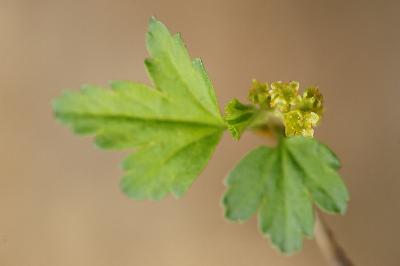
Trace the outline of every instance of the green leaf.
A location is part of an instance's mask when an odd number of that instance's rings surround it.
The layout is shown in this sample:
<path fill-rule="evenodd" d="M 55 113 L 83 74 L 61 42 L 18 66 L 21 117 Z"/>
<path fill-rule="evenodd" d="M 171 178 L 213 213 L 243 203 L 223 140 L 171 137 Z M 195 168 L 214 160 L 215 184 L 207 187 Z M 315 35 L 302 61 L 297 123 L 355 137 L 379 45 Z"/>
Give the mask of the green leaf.
<path fill-rule="evenodd" d="M 228 189 L 223 199 L 226 217 L 231 220 L 241 222 L 250 218 L 254 213 L 258 212 L 258 221 L 260 230 L 264 236 L 269 236 L 273 244 L 281 251 L 288 254 L 301 249 L 303 236 L 313 236 L 314 218 L 312 204 L 313 202 L 324 211 L 343 214 L 346 210 L 347 202 L 349 198 L 347 190 L 336 170 L 339 165 L 335 156 L 327 147 L 310 138 L 298 136 L 300 137 L 283 138 L 277 147 L 271 148 L 262 146 L 248 153 L 230 173 L 226 181 Z"/>
<path fill-rule="evenodd" d="M 161 199 L 170 192 L 179 197 L 186 191 L 206 165 L 219 141 L 224 128 L 224 123 L 219 111 L 214 90 L 202 64 L 200 59 L 191 60 L 179 35 L 172 36 L 162 23 L 153 18 L 149 21 L 149 30 L 147 34 L 147 46 L 151 56 L 145 62 L 149 74 L 154 83 L 154 88 L 142 84 L 125 81 L 116 81 L 111 83 L 111 90 L 88 85 L 76 92 L 66 92 L 52 103 L 57 118 L 71 127 L 76 133 L 93 135 L 98 146 L 107 149 L 130 149 L 135 148 L 135 152 L 125 159 L 123 166 L 126 171 L 121 183 L 122 190 L 130 197 L 137 199 Z"/>
<path fill-rule="evenodd" d="M 232 99 L 225 107 L 225 113 L 224 118 L 228 126 L 228 129 L 232 135 L 235 140 L 239 140 L 241 136 L 258 115 L 258 110 L 252 105 L 248 105 L 242 104 L 238 99 Z"/>

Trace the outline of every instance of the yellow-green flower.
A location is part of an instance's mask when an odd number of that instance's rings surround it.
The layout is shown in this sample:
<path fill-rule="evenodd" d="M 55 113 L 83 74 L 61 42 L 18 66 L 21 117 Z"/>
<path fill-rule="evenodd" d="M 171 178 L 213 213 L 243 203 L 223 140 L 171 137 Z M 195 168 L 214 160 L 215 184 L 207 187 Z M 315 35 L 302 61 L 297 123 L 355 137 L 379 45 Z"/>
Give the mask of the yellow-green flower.
<path fill-rule="evenodd" d="M 284 118 L 285 134 L 288 136 L 295 136 L 299 135 L 306 136 L 313 136 L 314 132 L 314 128 L 317 124 L 320 118 L 316 113 L 312 112 L 306 112 L 299 110 L 294 110 L 284 114 Z"/>
<path fill-rule="evenodd" d="M 249 93 L 248 98 L 253 104 L 257 104 L 264 108 L 270 108 L 271 96 L 269 92 L 269 87 L 267 83 L 261 83 L 255 79 L 253 79 L 252 82 L 252 86 L 250 89 Z"/>
<path fill-rule="evenodd" d="M 266 83 L 262 83 L 254 79 L 249 92 L 248 98 L 254 105 L 244 105 L 236 100 L 234 100 L 228 104 L 225 115 L 225 119 L 232 134 L 235 138 L 239 138 L 246 129 L 251 127 L 255 128 L 261 125 L 268 129 L 271 125 L 269 123 L 280 121 L 284 127 L 286 136 L 313 136 L 315 127 L 322 118 L 323 110 L 323 97 L 317 87 L 310 87 L 305 90 L 303 94 L 299 94 L 299 82 L 295 81 L 286 82 L 278 81 L 271 83 L 270 86 Z"/>
<path fill-rule="evenodd" d="M 299 109 L 303 111 L 307 111 L 316 113 L 320 116 L 322 116 L 323 110 L 323 97 L 318 88 L 314 87 L 309 87 L 311 88 L 307 88 L 303 94 L 303 95 L 299 101 L 298 108 Z"/>
<path fill-rule="evenodd" d="M 270 96 L 271 94 L 271 107 L 276 108 L 280 111 L 285 113 L 291 110 L 291 107 L 295 105 L 298 98 L 298 95 L 299 83 L 295 81 L 292 81 L 287 83 L 279 81 L 271 83 Z"/>

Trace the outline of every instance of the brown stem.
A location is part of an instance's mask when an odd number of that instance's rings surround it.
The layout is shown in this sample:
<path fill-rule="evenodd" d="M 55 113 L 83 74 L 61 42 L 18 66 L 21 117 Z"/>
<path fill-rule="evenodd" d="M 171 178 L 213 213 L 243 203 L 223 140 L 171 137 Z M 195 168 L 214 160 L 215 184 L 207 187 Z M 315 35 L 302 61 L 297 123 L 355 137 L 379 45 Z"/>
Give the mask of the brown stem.
<path fill-rule="evenodd" d="M 346 254 L 343 249 L 338 243 L 335 238 L 333 232 L 316 212 L 315 221 L 315 238 L 316 242 L 328 263 L 329 265 L 334 266 L 355 266 L 350 260 Z"/>

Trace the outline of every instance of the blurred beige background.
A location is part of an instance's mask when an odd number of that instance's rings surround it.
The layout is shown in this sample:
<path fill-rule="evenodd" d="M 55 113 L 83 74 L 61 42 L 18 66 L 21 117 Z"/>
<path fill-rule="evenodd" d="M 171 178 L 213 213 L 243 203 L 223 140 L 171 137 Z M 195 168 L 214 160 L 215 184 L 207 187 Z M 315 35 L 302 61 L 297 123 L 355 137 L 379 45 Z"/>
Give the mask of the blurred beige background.
<path fill-rule="evenodd" d="M 201 56 L 214 83 L 221 106 L 234 96 L 245 99 L 251 78 L 269 81 L 280 80 L 299 80 L 303 86 L 318 84 L 325 96 L 327 108 L 323 123 L 317 132 L 317 137 L 335 150 L 343 161 L 342 174 L 353 196 L 346 216 L 325 217 L 335 231 L 338 239 L 358 266 L 400 266 L 399 240 L 400 236 L 400 167 L 399 163 L 400 133 L 400 76 L 399 72 L 400 52 L 400 1 L 267 1 L 263 0 L 231 1 L 204 0 L 196 1 L 70 0 L 0 0 L 0 266 L 143 266 L 241 266 L 326 265 L 315 243 L 307 240 L 303 251 L 291 257 L 280 256 L 257 232 L 255 218 L 243 225 L 232 224 L 224 220 L 219 201 L 224 190 L 222 179 L 246 151 L 265 141 L 247 134 L 240 143 L 235 143 L 227 134 L 217 149 L 212 161 L 183 199 L 177 200 L 170 198 L 160 202 L 134 202 L 120 193 L 118 183 L 121 172 L 118 165 L 124 154 L 98 151 L 88 138 L 78 138 L 55 122 L 51 114 L 50 101 L 65 88 L 76 89 L 83 82 L 105 85 L 112 79 L 128 79 L 147 82 L 143 61 L 146 56 L 144 37 L 148 18 L 154 14 L 173 30 L 182 32 L 192 56 Z"/>

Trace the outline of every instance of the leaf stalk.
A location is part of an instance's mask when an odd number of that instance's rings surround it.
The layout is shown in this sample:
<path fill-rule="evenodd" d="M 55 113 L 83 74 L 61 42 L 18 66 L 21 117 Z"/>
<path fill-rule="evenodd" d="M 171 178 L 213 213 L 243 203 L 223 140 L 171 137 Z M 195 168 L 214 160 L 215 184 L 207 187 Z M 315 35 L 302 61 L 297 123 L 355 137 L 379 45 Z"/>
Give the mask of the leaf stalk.
<path fill-rule="evenodd" d="M 347 255 L 344 250 L 336 240 L 334 234 L 332 230 L 322 218 L 316 212 L 315 219 L 315 239 L 318 246 L 321 252 L 325 258 L 329 265 L 334 266 L 355 266 L 354 265 Z"/>

